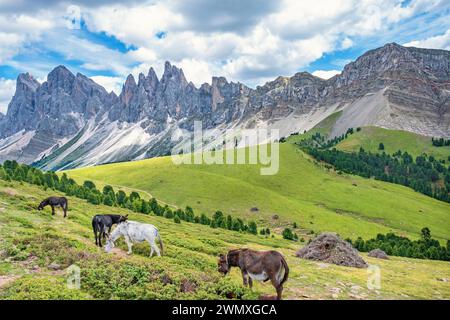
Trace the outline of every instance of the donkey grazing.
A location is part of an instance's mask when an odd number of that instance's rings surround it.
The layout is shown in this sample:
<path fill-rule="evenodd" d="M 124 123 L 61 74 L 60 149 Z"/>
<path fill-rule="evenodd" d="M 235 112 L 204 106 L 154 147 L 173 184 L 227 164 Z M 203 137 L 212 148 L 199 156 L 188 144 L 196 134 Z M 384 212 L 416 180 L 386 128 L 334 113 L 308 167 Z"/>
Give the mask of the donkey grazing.
<path fill-rule="evenodd" d="M 140 242 L 147 241 L 151 247 L 150 258 L 155 250 L 159 257 L 163 252 L 163 243 L 161 239 L 157 228 L 150 224 L 146 224 L 133 221 L 126 221 L 119 223 L 106 242 L 105 251 L 108 252 L 114 247 L 114 242 L 123 235 L 128 248 L 128 254 L 132 254 L 132 248 L 133 242 Z M 156 245 L 154 240 L 158 237 L 160 250 Z"/>
<path fill-rule="evenodd" d="M 52 215 L 55 215 L 55 207 L 59 205 L 62 209 L 64 213 L 64 219 L 67 215 L 68 206 L 68 202 L 67 198 L 63 197 L 50 197 L 45 199 L 38 205 L 38 210 L 41 210 L 48 205 L 50 205 L 52 210 Z"/>
<path fill-rule="evenodd" d="M 244 287 L 248 284 L 251 289 L 254 280 L 267 282 L 269 279 L 277 292 L 277 299 L 280 300 L 282 295 L 283 288 L 283 284 L 288 280 L 289 268 L 283 256 L 278 251 L 256 251 L 249 249 L 238 249 L 229 251 L 227 255 L 220 254 L 218 265 L 218 271 L 226 275 L 229 271 L 231 267 L 239 267 L 242 273 Z"/>
<path fill-rule="evenodd" d="M 92 225 L 94 233 L 95 239 L 95 243 L 100 247 L 102 247 L 101 239 L 104 239 L 108 237 L 112 227 L 115 224 L 126 221 L 128 219 L 128 215 L 122 216 L 123 215 L 106 214 L 104 215 L 95 215 L 92 220 Z"/>

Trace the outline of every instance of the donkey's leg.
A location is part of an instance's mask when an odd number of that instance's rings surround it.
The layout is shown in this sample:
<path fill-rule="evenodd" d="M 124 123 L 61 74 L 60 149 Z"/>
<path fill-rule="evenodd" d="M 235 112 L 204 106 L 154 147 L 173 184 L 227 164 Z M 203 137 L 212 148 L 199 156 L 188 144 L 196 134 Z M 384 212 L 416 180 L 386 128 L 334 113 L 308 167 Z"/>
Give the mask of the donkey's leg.
<path fill-rule="evenodd" d="M 249 275 L 248 277 L 248 283 L 251 290 L 253 286 L 253 281 L 251 277 Z"/>
<path fill-rule="evenodd" d="M 246 286 L 248 285 L 248 279 L 249 277 L 247 271 L 243 270 L 241 271 L 243 280 L 243 285 Z"/>
<path fill-rule="evenodd" d="M 276 288 L 277 294 L 277 299 L 279 300 L 283 299 L 282 298 L 283 285 L 281 284 Z"/>
<path fill-rule="evenodd" d="M 150 243 L 150 253 L 149 257 L 152 257 L 154 252 L 154 249 L 152 245 Z"/>
<path fill-rule="evenodd" d="M 159 250 L 158 246 L 157 246 L 154 238 L 150 240 L 147 240 L 149 243 L 152 249 L 152 252 L 155 251 L 157 255 L 157 256 L 161 256 L 160 250 Z"/>
<path fill-rule="evenodd" d="M 274 275 L 270 277 L 270 279 L 272 284 L 276 290 L 277 294 L 277 300 L 281 300 L 283 288 L 283 285 L 281 284 L 279 284 L 279 282 L 276 276 L 277 275 Z"/>
<path fill-rule="evenodd" d="M 67 216 L 67 203 L 64 203 L 62 206 L 62 207 L 64 214 L 64 218 L 68 217 Z"/>
<path fill-rule="evenodd" d="M 55 215 L 55 209 L 53 205 L 51 205 L 52 213 L 52 215 Z"/>
<path fill-rule="evenodd" d="M 95 242 L 96 246 L 98 246 L 97 233 L 97 231 L 94 227 L 94 232 Z"/>
<path fill-rule="evenodd" d="M 132 246 L 133 244 L 131 240 L 128 236 L 123 237 L 125 238 L 125 241 L 128 247 L 128 252 L 126 253 L 130 255 L 131 253 L 132 255 Z"/>

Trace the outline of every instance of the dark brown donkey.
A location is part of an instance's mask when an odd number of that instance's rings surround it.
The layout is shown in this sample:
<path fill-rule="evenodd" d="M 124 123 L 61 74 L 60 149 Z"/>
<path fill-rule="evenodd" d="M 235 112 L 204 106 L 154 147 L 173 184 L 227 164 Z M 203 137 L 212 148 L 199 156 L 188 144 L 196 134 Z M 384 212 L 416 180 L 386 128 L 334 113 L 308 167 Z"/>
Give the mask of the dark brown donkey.
<path fill-rule="evenodd" d="M 278 251 L 256 251 L 249 249 L 238 249 L 229 251 L 227 255 L 220 254 L 218 265 L 218 271 L 226 275 L 229 271 L 231 267 L 239 267 L 242 273 L 244 287 L 248 284 L 251 289 L 252 287 L 252 280 L 265 281 L 263 282 L 270 280 L 277 292 L 277 299 L 280 300 L 282 295 L 283 288 L 283 284 L 288 280 L 289 268 L 283 256 Z"/>

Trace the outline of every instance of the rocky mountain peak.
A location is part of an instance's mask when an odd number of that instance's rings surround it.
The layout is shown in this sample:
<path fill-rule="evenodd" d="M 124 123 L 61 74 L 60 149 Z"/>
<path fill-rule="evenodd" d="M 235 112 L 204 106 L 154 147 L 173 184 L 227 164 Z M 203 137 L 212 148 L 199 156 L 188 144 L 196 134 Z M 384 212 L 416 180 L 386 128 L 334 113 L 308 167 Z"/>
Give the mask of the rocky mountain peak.
<path fill-rule="evenodd" d="M 221 87 L 227 84 L 229 83 L 225 77 L 221 77 L 213 76 L 212 79 L 212 87 Z"/>
<path fill-rule="evenodd" d="M 57 88 L 70 89 L 75 79 L 75 75 L 63 65 L 60 65 L 55 68 L 49 73 L 47 77 L 47 81 L 49 88 Z"/>
<path fill-rule="evenodd" d="M 147 77 L 151 82 L 158 83 L 159 81 L 155 71 L 152 66 L 151 68 L 150 66 L 150 69 L 149 69 Z"/>
<path fill-rule="evenodd" d="M 153 68 L 150 68 L 147 76 L 146 76 L 142 73 L 139 74 L 138 87 L 143 87 L 146 92 L 151 96 L 155 93 L 159 83 L 159 81 L 155 72 Z"/>
<path fill-rule="evenodd" d="M 136 92 L 137 85 L 133 75 L 129 74 L 126 80 L 121 93 L 120 96 L 122 102 L 128 107 L 129 103 L 133 97 L 135 90 Z"/>
<path fill-rule="evenodd" d="M 183 87 L 186 87 L 188 84 L 182 69 L 175 66 L 176 65 L 171 65 L 169 61 L 166 61 L 163 75 L 161 79 L 161 82 L 166 84 L 170 82 L 178 84 Z"/>
<path fill-rule="evenodd" d="M 131 74 L 129 74 L 126 79 L 124 86 L 126 88 L 132 88 L 137 86 L 136 83 L 134 76 Z"/>
<path fill-rule="evenodd" d="M 143 85 L 143 81 L 144 82 L 146 78 L 144 74 L 141 72 L 140 74 L 139 72 L 138 79 L 138 86 L 139 86 Z"/>
<path fill-rule="evenodd" d="M 27 72 L 28 73 L 22 73 L 18 75 L 16 83 L 16 94 L 21 92 L 24 91 L 30 91 L 35 92 L 40 85 L 40 83 L 36 80 Z"/>

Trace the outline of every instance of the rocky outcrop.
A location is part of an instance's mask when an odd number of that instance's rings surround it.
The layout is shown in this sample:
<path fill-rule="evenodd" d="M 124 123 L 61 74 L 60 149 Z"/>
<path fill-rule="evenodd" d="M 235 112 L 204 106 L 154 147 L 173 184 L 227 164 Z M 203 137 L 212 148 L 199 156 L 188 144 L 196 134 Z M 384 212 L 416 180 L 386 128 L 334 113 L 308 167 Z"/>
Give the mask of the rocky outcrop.
<path fill-rule="evenodd" d="M 376 249 L 371 250 L 368 254 L 369 257 L 372 257 L 380 259 L 389 259 L 388 255 L 382 250 L 378 248 Z"/>
<path fill-rule="evenodd" d="M 341 239 L 335 233 L 322 233 L 305 246 L 297 251 L 296 256 L 305 259 L 325 262 L 348 267 L 366 268 L 368 265 L 359 255 L 358 251 L 352 247 L 350 243 Z"/>
<path fill-rule="evenodd" d="M 213 129 L 218 137 L 228 128 L 251 128 L 257 126 L 267 126 L 280 129 L 281 135 L 309 129 L 333 112 L 343 111 L 333 128 L 332 135 L 339 135 L 350 127 L 373 125 L 394 129 L 407 130 L 427 135 L 450 137 L 450 51 L 408 48 L 392 43 L 366 53 L 346 66 L 342 73 L 328 80 L 321 79 L 306 72 L 300 72 L 291 77 L 280 77 L 254 89 L 239 83 L 229 82 L 223 77 L 213 77 L 210 85 L 206 83 L 198 88 L 188 81 L 181 69 L 167 62 L 160 80 L 151 67 L 147 75 L 140 73 L 137 79 L 129 74 L 119 96 L 108 92 L 102 87 L 81 74 L 73 74 L 63 66 L 59 66 L 52 71 L 45 82 L 41 84 L 28 74 L 19 75 L 15 94 L 9 105 L 7 114 L 0 119 L 0 160 L 15 159 L 29 163 L 36 161 L 46 169 L 138 159 L 159 155 L 167 154 L 175 143 L 170 138 L 172 133 L 181 128 L 192 132 L 194 120 L 201 120 L 205 129 Z"/>

